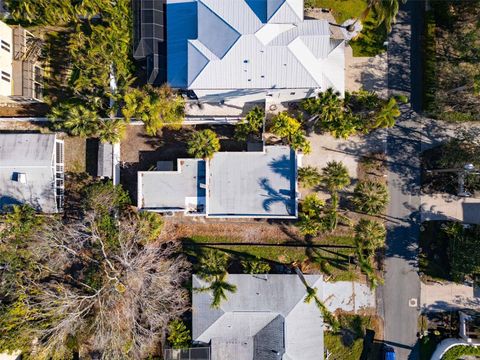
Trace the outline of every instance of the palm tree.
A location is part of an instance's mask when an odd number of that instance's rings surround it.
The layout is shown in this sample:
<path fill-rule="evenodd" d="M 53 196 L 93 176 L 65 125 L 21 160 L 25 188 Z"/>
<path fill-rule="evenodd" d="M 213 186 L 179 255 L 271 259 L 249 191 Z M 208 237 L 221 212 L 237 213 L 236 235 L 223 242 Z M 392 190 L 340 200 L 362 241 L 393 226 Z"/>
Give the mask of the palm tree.
<path fill-rule="evenodd" d="M 377 18 L 377 26 L 384 24 L 388 32 L 390 32 L 393 24 L 396 22 L 396 17 L 398 13 L 399 9 L 399 0 L 368 0 L 368 9 L 372 9 L 376 12 Z M 403 4 L 407 0 L 401 0 Z"/>
<path fill-rule="evenodd" d="M 316 236 L 322 229 L 321 217 L 323 213 L 325 202 L 317 197 L 315 193 L 306 196 L 301 205 L 299 216 L 299 221 L 297 224 L 302 234 Z"/>
<path fill-rule="evenodd" d="M 258 134 L 262 128 L 264 122 L 265 114 L 263 109 L 258 106 L 254 106 L 247 114 L 246 117 L 239 122 L 235 126 L 235 138 L 239 141 L 246 141 L 249 134 Z"/>
<path fill-rule="evenodd" d="M 363 254 L 357 252 L 358 262 L 361 270 L 366 276 L 371 286 L 375 289 L 378 285 L 383 283 L 383 280 L 376 275 L 374 267 L 372 263 L 372 259 L 364 256 Z"/>
<path fill-rule="evenodd" d="M 190 139 L 187 143 L 187 150 L 189 154 L 197 158 L 209 159 L 213 157 L 214 153 L 220 151 L 220 142 L 215 132 L 209 129 L 204 130 L 192 133 Z"/>
<path fill-rule="evenodd" d="M 290 143 L 292 135 L 300 131 L 301 123 L 296 119 L 289 116 L 287 112 L 282 112 L 272 118 L 271 123 L 269 127 L 269 131 L 274 134 L 282 138 L 286 138 Z"/>
<path fill-rule="evenodd" d="M 177 94 L 167 85 L 163 85 L 159 88 L 155 88 L 150 85 L 147 85 L 140 89 L 134 88 L 126 92 L 123 99 L 124 106 L 122 108 L 122 114 L 128 122 L 131 118 L 135 118 L 144 122 L 146 133 L 151 136 L 155 136 L 160 129 L 165 126 L 175 127 L 179 127 L 184 119 L 185 111 L 185 102 L 182 97 Z"/>
<path fill-rule="evenodd" d="M 323 127 L 341 117 L 344 110 L 343 105 L 343 101 L 340 97 L 340 93 L 335 91 L 329 87 L 326 91 L 319 93 L 316 98 L 308 98 L 302 101 L 301 106 L 305 111 L 311 115 L 316 115 L 315 122 L 315 127 L 318 129 L 323 126 Z"/>
<path fill-rule="evenodd" d="M 305 166 L 307 167 L 302 167 L 298 169 L 298 179 L 302 186 L 309 188 L 312 188 L 318 185 L 321 181 L 321 176 L 317 168 L 316 168 L 312 166 Z"/>
<path fill-rule="evenodd" d="M 236 293 L 237 288 L 235 285 L 231 284 L 226 281 L 226 273 L 216 277 L 214 281 L 212 282 L 209 287 L 202 289 L 202 291 L 211 291 L 213 297 L 211 305 L 214 308 L 219 308 L 222 301 L 227 300 L 227 296 L 226 292 Z"/>
<path fill-rule="evenodd" d="M 341 162 L 331 161 L 322 169 L 322 182 L 325 187 L 332 193 L 343 189 L 349 185 L 351 180 L 349 175 L 348 170 L 345 165 Z"/>
<path fill-rule="evenodd" d="M 371 215 L 376 215 L 384 211 L 387 205 L 389 200 L 388 191 L 385 185 L 377 182 L 369 181 L 360 181 L 356 186 L 354 190 L 352 201 L 356 211 L 364 213 Z"/>
<path fill-rule="evenodd" d="M 255 257 L 257 258 L 242 260 L 241 263 L 245 273 L 250 274 L 265 274 L 269 273 L 271 269 L 269 264 L 265 261 L 258 257 Z"/>
<path fill-rule="evenodd" d="M 100 118 L 97 112 L 81 104 L 73 103 L 65 103 L 53 108 L 49 114 L 49 118 L 56 123 L 56 126 L 65 128 L 71 135 L 83 137 L 88 137 L 96 135 L 100 122 Z"/>
<path fill-rule="evenodd" d="M 395 125 L 395 121 L 401 114 L 396 99 L 392 96 L 385 105 L 384 104 L 376 116 L 374 120 L 374 124 L 372 126 L 373 129 L 378 128 L 383 128 L 392 127 Z"/>
<path fill-rule="evenodd" d="M 321 220 L 322 225 L 322 229 L 328 231 L 333 232 L 337 227 L 339 223 L 349 226 L 351 223 L 350 219 L 346 216 L 340 213 L 338 209 L 339 198 L 337 192 L 333 192 L 331 198 L 331 202 L 324 211 L 324 215 Z"/>
<path fill-rule="evenodd" d="M 100 121 L 99 129 L 97 134 L 101 142 L 115 144 L 120 142 L 123 138 L 125 134 L 126 128 L 126 122 L 122 119 L 105 119 Z"/>
<path fill-rule="evenodd" d="M 210 282 L 218 276 L 223 276 L 221 275 L 226 274 L 230 259 L 227 253 L 220 251 L 212 250 L 208 250 L 199 257 L 199 262 L 197 271 L 197 275 L 206 281 Z"/>
<path fill-rule="evenodd" d="M 355 227 L 355 243 L 359 253 L 364 253 L 369 257 L 373 256 L 376 250 L 384 246 L 385 242 L 386 232 L 385 226 L 383 224 L 376 221 L 365 219 L 361 219 Z"/>
<path fill-rule="evenodd" d="M 313 288 L 309 286 L 306 286 L 307 295 L 306 296 L 304 300 L 304 302 L 308 304 L 311 303 L 312 299 L 313 301 L 317 295 L 317 290 L 319 289 L 315 288 L 317 287 Z"/>
<path fill-rule="evenodd" d="M 347 139 L 351 136 L 355 135 L 362 129 L 362 125 L 360 122 L 360 117 L 356 116 L 349 111 L 345 111 L 342 116 L 337 118 L 336 120 L 329 124 L 328 131 L 336 138 L 340 138 Z"/>
<path fill-rule="evenodd" d="M 227 299 L 226 291 L 234 293 L 236 290 L 236 286 L 227 282 L 226 278 L 228 274 L 227 271 L 230 257 L 224 252 L 212 250 L 208 250 L 199 260 L 198 276 L 209 283 L 209 285 L 205 287 L 194 289 L 197 291 L 211 291 L 213 296 L 212 307 L 217 308 L 219 307 L 222 301 Z"/>
<path fill-rule="evenodd" d="M 297 132 L 293 133 L 290 137 L 289 142 L 291 147 L 295 150 L 300 151 L 304 154 L 308 154 L 311 153 L 311 146 L 310 142 L 306 139 L 306 135 L 304 131 L 302 130 L 298 130 Z"/>

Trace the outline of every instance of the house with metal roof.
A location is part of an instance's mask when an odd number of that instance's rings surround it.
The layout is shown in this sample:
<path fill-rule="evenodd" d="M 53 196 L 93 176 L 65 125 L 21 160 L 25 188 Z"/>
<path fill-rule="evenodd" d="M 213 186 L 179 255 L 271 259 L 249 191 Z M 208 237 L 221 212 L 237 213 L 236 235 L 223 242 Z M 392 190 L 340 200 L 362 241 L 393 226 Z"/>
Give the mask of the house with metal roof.
<path fill-rule="evenodd" d="M 55 213 L 62 211 L 63 205 L 64 175 L 64 141 L 56 138 L 56 134 L 22 133 L 0 133 L 0 212 L 9 206 L 20 204 L 29 204 L 39 212 L 50 213 Z"/>
<path fill-rule="evenodd" d="M 332 38 L 329 23 L 323 20 L 308 20 L 304 18 L 304 0 L 167 0 L 167 80 L 173 87 L 190 90 L 202 102 L 223 104 L 230 101 L 241 103 L 264 101 L 281 103 L 310 97 L 329 88 L 344 94 L 344 70 L 345 66 L 344 53 L 345 40 Z"/>
<path fill-rule="evenodd" d="M 223 301 L 218 309 L 211 307 L 212 293 L 194 291 L 192 297 L 192 340 L 198 344 L 210 346 L 211 360 L 233 359 L 238 360 L 302 360 L 323 359 L 324 350 L 323 335 L 323 319 L 314 302 L 305 303 L 306 287 L 298 275 L 285 274 L 251 275 L 237 275 L 229 274 L 226 281 L 236 286 L 236 292 L 228 294 L 227 300 Z M 323 280 L 321 275 L 304 275 L 305 280 L 310 287 L 317 288 L 317 294 L 321 299 Z M 209 285 L 193 274 L 193 288 L 202 288 Z"/>
<path fill-rule="evenodd" d="M 297 186 L 297 154 L 288 146 L 265 146 L 258 151 L 236 152 L 223 152 L 215 153 L 212 159 L 178 159 L 175 170 L 172 162 L 158 162 L 156 171 L 144 171 L 138 173 L 138 208 L 142 210 L 167 213 L 182 212 L 188 215 L 199 215 L 222 218 L 235 217 L 262 218 L 296 218 L 298 211 Z"/>

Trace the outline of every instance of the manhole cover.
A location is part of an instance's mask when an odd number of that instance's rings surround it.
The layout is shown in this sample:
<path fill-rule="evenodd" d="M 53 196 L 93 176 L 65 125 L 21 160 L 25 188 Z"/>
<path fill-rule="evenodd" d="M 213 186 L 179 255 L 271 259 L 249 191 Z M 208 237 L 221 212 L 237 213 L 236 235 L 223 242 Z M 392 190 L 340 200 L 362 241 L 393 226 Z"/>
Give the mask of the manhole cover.
<path fill-rule="evenodd" d="M 417 299 L 415 298 L 411 298 L 409 301 L 409 306 L 412 307 L 417 307 Z"/>

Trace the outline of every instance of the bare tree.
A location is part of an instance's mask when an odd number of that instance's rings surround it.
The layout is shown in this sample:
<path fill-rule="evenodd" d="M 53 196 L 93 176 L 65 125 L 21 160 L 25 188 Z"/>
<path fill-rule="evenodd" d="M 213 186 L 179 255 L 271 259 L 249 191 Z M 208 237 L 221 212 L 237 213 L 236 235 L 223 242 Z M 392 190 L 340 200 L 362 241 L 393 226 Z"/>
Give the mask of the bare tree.
<path fill-rule="evenodd" d="M 38 264 L 44 276 L 31 281 L 25 295 L 32 310 L 45 326 L 38 327 L 37 336 L 38 340 L 34 355 L 38 358 L 47 358 L 53 354 L 65 359 L 71 345 L 69 340 L 74 338 L 83 353 L 94 351 L 101 354 L 103 359 L 143 358 L 152 353 L 165 333 L 168 323 L 186 310 L 189 302 L 187 289 L 182 288 L 182 284 L 189 275 L 189 265 L 184 257 L 178 255 L 178 247 L 174 242 L 150 243 L 144 241 L 145 232 L 139 232 L 135 214 L 119 220 L 115 246 L 107 245 L 94 213 L 89 211 L 83 221 L 69 224 L 54 219 L 45 224 L 32 240 L 32 246 L 36 248 Z"/>

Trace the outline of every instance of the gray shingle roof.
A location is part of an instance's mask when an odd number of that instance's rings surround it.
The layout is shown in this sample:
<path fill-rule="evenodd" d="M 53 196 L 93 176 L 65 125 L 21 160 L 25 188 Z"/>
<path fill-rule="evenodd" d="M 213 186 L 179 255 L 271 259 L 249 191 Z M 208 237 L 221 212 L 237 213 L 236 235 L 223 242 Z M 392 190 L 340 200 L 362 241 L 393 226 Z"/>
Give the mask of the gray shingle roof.
<path fill-rule="evenodd" d="M 211 308 L 211 294 L 207 292 L 193 292 L 192 310 L 193 318 L 192 336 L 195 341 L 206 343 L 211 341 L 212 359 L 260 360 L 281 359 L 274 352 L 282 353 L 284 359 L 300 360 L 323 359 L 323 322 L 319 311 L 313 303 L 305 304 L 304 300 L 306 293 L 305 287 L 297 275 L 230 275 L 226 278 L 228 282 L 237 286 L 237 292 L 228 294 L 228 299 L 222 303 L 220 309 Z M 318 275 L 306 275 L 305 278 L 309 285 L 317 288 L 318 297 L 322 298 L 322 277 Z M 205 286 L 204 282 L 194 275 L 192 280 L 194 288 Z"/>

